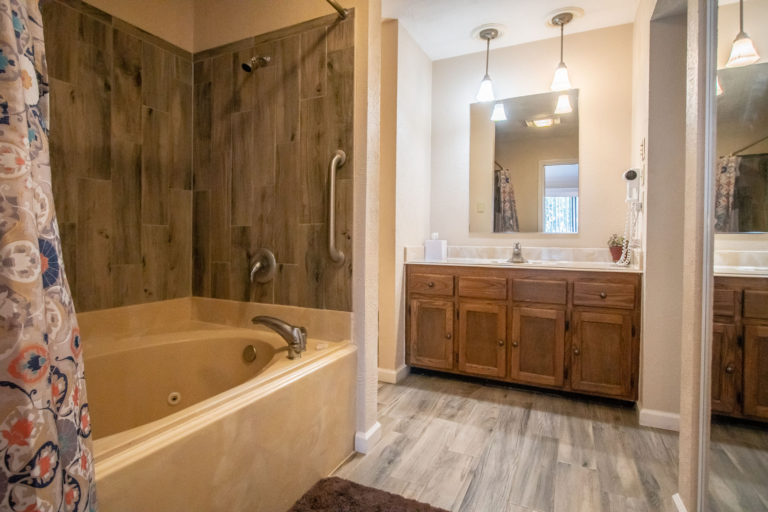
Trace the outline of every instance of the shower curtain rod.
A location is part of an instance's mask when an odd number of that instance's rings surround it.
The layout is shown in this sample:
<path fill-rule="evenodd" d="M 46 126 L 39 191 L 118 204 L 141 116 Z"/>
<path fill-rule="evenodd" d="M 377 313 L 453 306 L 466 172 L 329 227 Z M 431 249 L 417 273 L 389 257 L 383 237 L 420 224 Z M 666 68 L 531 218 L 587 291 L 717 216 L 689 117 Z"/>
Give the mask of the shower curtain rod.
<path fill-rule="evenodd" d="M 343 8 L 337 1 L 333 0 L 326 0 L 338 13 L 340 18 L 342 19 L 346 19 L 347 18 L 349 13 L 348 9 Z"/>
<path fill-rule="evenodd" d="M 766 136 L 734 152 L 732 155 L 737 155 L 742 152 L 764 141 L 768 140 L 768 136 Z"/>

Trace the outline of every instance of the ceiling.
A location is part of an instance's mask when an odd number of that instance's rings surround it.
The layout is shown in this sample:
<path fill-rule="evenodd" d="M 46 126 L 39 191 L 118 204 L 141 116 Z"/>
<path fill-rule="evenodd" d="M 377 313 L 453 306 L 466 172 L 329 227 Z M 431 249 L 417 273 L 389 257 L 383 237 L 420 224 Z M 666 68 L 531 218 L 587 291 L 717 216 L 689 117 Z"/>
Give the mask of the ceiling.
<path fill-rule="evenodd" d="M 501 101 L 504 105 L 508 120 L 495 123 L 496 138 L 497 142 L 505 140 L 538 139 L 551 139 L 557 137 L 578 137 L 578 90 L 570 90 L 569 94 L 573 112 L 569 114 L 559 115 L 552 115 L 560 92 L 551 92 L 521 97 L 511 98 Z M 559 118 L 559 124 L 544 128 L 527 127 L 525 121 L 552 117 Z"/>
<path fill-rule="evenodd" d="M 566 34 L 586 31 L 634 22 L 638 0 L 575 0 L 573 4 L 566 0 L 382 0 L 382 13 L 384 18 L 397 19 L 433 61 L 485 50 L 485 42 L 472 37 L 473 29 L 484 24 L 502 24 L 505 28 L 503 35 L 490 44 L 492 48 L 510 46 L 559 36 L 559 30 L 546 24 L 552 12 L 572 5 L 583 10 L 584 14 L 566 26 Z"/>

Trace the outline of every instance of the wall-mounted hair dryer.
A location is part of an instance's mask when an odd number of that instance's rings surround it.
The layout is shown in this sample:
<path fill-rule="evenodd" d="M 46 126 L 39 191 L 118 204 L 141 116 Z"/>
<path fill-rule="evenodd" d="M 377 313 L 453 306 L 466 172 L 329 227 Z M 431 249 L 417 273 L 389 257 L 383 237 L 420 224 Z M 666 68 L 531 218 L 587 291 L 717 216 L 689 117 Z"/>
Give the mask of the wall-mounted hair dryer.
<path fill-rule="evenodd" d="M 627 208 L 622 255 L 617 263 L 622 266 L 626 266 L 630 264 L 632 255 L 632 249 L 640 246 L 638 223 L 641 210 L 642 212 L 641 185 L 641 169 L 633 168 L 623 172 L 622 176 L 626 183 L 626 198 Z"/>

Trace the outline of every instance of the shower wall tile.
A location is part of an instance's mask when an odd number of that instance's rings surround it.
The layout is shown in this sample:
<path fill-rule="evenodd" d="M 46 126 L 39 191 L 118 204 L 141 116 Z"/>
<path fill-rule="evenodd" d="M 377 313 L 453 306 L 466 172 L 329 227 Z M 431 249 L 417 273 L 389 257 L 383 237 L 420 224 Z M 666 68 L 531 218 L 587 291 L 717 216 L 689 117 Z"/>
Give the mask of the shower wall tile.
<path fill-rule="evenodd" d="M 351 311 L 352 229 L 354 22 L 352 17 L 340 23 L 335 15 L 196 54 L 194 58 L 194 180 L 195 201 L 193 249 L 194 273 L 192 280 L 193 295 Z M 338 147 L 349 155 L 346 165 L 339 169 L 335 210 L 337 244 L 348 259 L 339 267 L 328 258 L 327 193 L 328 162 Z M 274 251 L 279 266 L 273 282 L 250 285 L 249 274 L 252 256 L 262 246 Z M 252 56 L 271 56 L 270 64 L 246 74 L 241 68 Z"/>
<path fill-rule="evenodd" d="M 53 187 L 67 273 L 78 312 L 189 295 L 192 284 L 193 233 L 192 162 L 193 55 L 78 0 L 44 0 L 41 4 L 46 40 L 56 42 L 47 49 L 51 96 L 51 119 L 50 144 Z"/>

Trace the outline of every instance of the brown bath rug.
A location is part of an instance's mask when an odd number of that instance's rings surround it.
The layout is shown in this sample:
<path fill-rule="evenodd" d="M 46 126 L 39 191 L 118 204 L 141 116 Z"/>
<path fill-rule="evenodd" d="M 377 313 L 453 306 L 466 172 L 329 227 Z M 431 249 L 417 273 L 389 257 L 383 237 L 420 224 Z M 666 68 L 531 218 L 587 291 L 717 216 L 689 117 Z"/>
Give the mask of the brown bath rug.
<path fill-rule="evenodd" d="M 298 500 L 288 512 L 447 512 L 447 511 L 397 495 L 362 485 L 336 477 L 332 477 L 319 480 L 303 497 Z"/>

